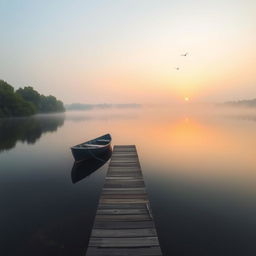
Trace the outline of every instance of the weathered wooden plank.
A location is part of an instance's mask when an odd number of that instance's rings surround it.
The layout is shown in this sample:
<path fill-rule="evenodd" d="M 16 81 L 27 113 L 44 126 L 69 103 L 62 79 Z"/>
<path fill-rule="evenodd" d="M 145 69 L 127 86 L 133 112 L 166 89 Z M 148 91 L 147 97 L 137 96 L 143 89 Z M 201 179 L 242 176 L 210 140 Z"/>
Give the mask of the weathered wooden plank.
<path fill-rule="evenodd" d="M 119 169 L 113 169 L 109 170 L 109 174 L 112 175 L 112 173 L 123 174 L 127 173 L 131 175 L 141 174 L 140 175 L 143 173 L 139 170 L 137 169 L 123 169 L 117 168 Z"/>
<path fill-rule="evenodd" d="M 128 161 L 136 161 L 138 164 L 139 160 L 138 157 L 136 155 L 132 155 L 122 154 L 124 155 L 118 154 L 120 155 L 113 155 L 113 161 L 123 161 L 121 160 Z M 111 160 L 112 162 L 112 157 Z"/>
<path fill-rule="evenodd" d="M 133 168 L 135 169 L 132 171 L 138 171 L 137 169 L 138 165 L 136 164 L 122 164 L 114 163 L 109 166 L 112 168 L 120 168 L 124 169 L 127 168 L 129 172 L 129 168 L 131 170 Z"/>
<path fill-rule="evenodd" d="M 147 199 L 147 194 L 143 193 L 145 194 L 103 194 L 101 195 L 101 199 Z"/>
<path fill-rule="evenodd" d="M 134 165 L 136 166 L 120 166 L 122 167 L 118 166 L 109 166 L 109 170 L 112 171 L 134 171 L 141 172 L 140 167 L 139 169 L 138 165 Z"/>
<path fill-rule="evenodd" d="M 135 152 L 136 148 L 135 145 L 133 145 L 129 147 L 127 145 L 122 147 L 123 146 L 117 145 L 114 146 L 115 152 L 118 152 L 120 150 L 124 150 L 128 148 L 129 149 L 133 149 Z"/>
<path fill-rule="evenodd" d="M 115 154 L 119 154 L 121 152 L 126 150 L 124 150 L 118 149 L 114 147 L 114 150 Z M 133 151 L 131 152 L 136 154 L 136 151 L 134 147 L 133 149 L 129 149 L 127 150 L 131 150 Z"/>
<path fill-rule="evenodd" d="M 111 171 L 110 173 L 109 171 L 109 176 L 107 177 L 117 177 L 115 178 L 121 177 L 119 178 L 126 177 L 142 178 L 143 178 L 142 173 L 140 172 L 123 172 L 123 173 L 119 171 L 115 172 L 117 171 Z"/>
<path fill-rule="evenodd" d="M 141 178 L 143 177 L 141 173 L 134 173 L 128 174 L 130 173 L 115 172 L 111 172 L 109 177 L 117 177 L 115 178 L 121 177 L 119 178 L 124 177 L 129 177 L 131 175 L 135 178 Z"/>
<path fill-rule="evenodd" d="M 118 157 L 123 158 L 134 158 L 138 159 L 138 157 L 136 153 L 137 152 L 114 152 L 116 153 L 112 156 L 115 158 L 120 158 Z"/>
<path fill-rule="evenodd" d="M 118 165 L 119 164 L 123 166 L 126 165 L 133 165 L 137 166 L 138 165 L 138 161 L 136 160 L 127 159 L 129 160 L 123 160 L 119 159 L 121 160 L 115 160 L 111 161 L 111 165 L 110 166 Z"/>
<path fill-rule="evenodd" d="M 141 187 L 145 187 L 145 186 L 144 182 L 136 181 L 130 181 L 132 182 L 127 183 L 129 182 L 119 182 L 121 183 L 115 182 L 109 182 L 104 184 L 104 188 L 112 188 L 110 187 L 117 188 L 132 188 Z"/>
<path fill-rule="evenodd" d="M 118 190 L 120 191 L 112 190 L 104 191 L 103 190 L 102 195 L 109 195 L 116 194 L 118 193 L 119 195 L 134 194 L 140 194 L 145 195 L 143 194 L 147 195 L 145 189 L 144 190 L 144 191 L 135 189 L 133 190 L 128 190 L 130 191 L 124 190 Z"/>
<path fill-rule="evenodd" d="M 127 176 L 131 176 L 129 175 L 133 176 L 140 175 L 141 177 L 142 173 L 142 172 L 138 170 L 123 170 L 123 171 L 119 169 L 115 170 L 110 170 L 109 173 L 110 176 L 118 175 Z"/>
<path fill-rule="evenodd" d="M 134 248 L 135 247 L 142 247 L 155 246 L 159 246 L 158 238 L 156 236 L 154 237 L 146 237 L 118 238 L 97 238 L 91 237 L 90 241 L 89 242 L 89 246 L 102 247 L 117 247 L 115 248 L 122 247 L 126 247 L 124 248 L 130 247 Z"/>
<path fill-rule="evenodd" d="M 112 229 L 93 229 L 91 236 L 92 237 L 110 238 L 111 237 L 153 237 L 157 235 L 155 229 L 151 228 L 152 229 L 122 229 L 118 230 Z"/>
<path fill-rule="evenodd" d="M 133 191 L 135 189 L 133 188 L 105 188 L 103 187 L 102 191 L 107 191 L 111 190 L 116 191 L 131 191 L 129 190 Z M 144 191 L 145 189 L 145 187 L 141 187 L 143 188 L 136 188 L 136 190 L 139 190 Z"/>
<path fill-rule="evenodd" d="M 151 214 L 152 216 L 151 209 L 151 208 L 148 202 L 146 203 L 133 203 L 132 205 L 130 204 L 125 204 L 115 203 L 109 204 L 111 203 L 103 204 L 99 204 L 98 209 L 146 209 L 148 211 L 149 215 Z"/>
<path fill-rule="evenodd" d="M 134 163 L 138 163 L 138 159 L 136 158 L 123 158 L 119 157 L 115 158 L 115 156 L 112 160 L 111 158 L 111 162 L 114 163 L 116 162 L 121 163 L 128 163 L 126 162 L 131 163 L 129 162 Z"/>
<path fill-rule="evenodd" d="M 116 153 L 111 157 L 111 161 L 112 159 L 115 160 L 119 160 L 119 162 L 122 158 L 122 160 L 125 159 L 134 159 L 138 161 L 138 157 L 137 157 L 136 153 L 132 153 L 128 154 L 129 153 L 120 154 L 116 154 Z"/>
<path fill-rule="evenodd" d="M 137 248 L 102 248 L 92 247 L 88 247 L 87 251 L 87 255 L 96 256 L 160 256 L 162 255 L 161 250 L 159 246 L 155 247 L 151 247 Z"/>
<path fill-rule="evenodd" d="M 122 204 L 114 203 L 116 204 L 111 204 L 107 203 L 109 204 L 100 204 L 98 205 L 98 209 L 148 209 L 148 207 L 146 203 L 137 203 L 132 205 L 132 206 L 129 204 Z"/>
<path fill-rule="evenodd" d="M 126 151 L 125 153 L 127 153 L 127 155 L 132 154 L 136 155 L 137 156 L 138 156 L 136 150 L 134 149 L 127 149 L 133 152 L 126 152 L 128 151 L 126 150 L 117 150 L 115 149 L 114 151 L 115 155 L 122 154 L 122 151 Z"/>
<path fill-rule="evenodd" d="M 119 177 L 122 178 L 143 178 L 142 173 L 134 172 L 130 173 L 114 172 L 110 172 L 108 178 L 111 178 L 109 179 L 113 178 L 118 179 Z"/>
<path fill-rule="evenodd" d="M 112 166 L 115 167 L 119 165 L 121 165 L 123 167 L 127 166 L 130 167 L 138 167 L 138 163 L 137 161 L 133 161 L 129 160 L 131 161 L 115 161 L 111 162 L 109 166 L 112 167 Z"/>
<path fill-rule="evenodd" d="M 140 178 L 138 179 L 133 178 L 135 179 L 129 179 L 131 180 L 127 179 L 127 180 L 122 179 L 124 180 L 119 179 L 117 180 L 111 179 L 107 179 L 105 180 L 105 184 L 130 184 L 137 183 L 144 184 L 144 183 L 143 179 Z"/>
<path fill-rule="evenodd" d="M 127 164 L 133 164 L 137 166 L 138 164 L 138 160 L 136 159 L 117 159 L 119 160 L 115 160 L 111 161 L 111 165 L 116 164 L 124 164 L 122 165 Z"/>
<path fill-rule="evenodd" d="M 115 145 L 114 148 L 125 148 L 129 147 L 130 148 L 134 148 L 135 150 L 135 145 L 133 144 L 127 145 L 129 144 L 118 144 L 120 145 Z"/>
<path fill-rule="evenodd" d="M 127 145 L 123 146 L 119 145 L 114 147 L 115 151 L 115 152 L 122 151 L 131 150 L 135 151 L 135 146 L 131 145 L 132 146 Z"/>
<path fill-rule="evenodd" d="M 109 166 L 109 170 L 111 171 L 114 170 L 112 171 L 119 170 L 124 171 L 128 170 L 129 171 L 141 171 L 141 170 L 138 166 L 124 167 L 119 167 L 111 166 L 113 167 Z"/>
<path fill-rule="evenodd" d="M 129 180 L 136 181 L 143 181 L 143 180 L 142 176 L 138 177 L 131 176 L 117 177 L 109 176 L 104 180 L 116 180 L 118 181 L 127 180 L 131 181 Z"/>
<path fill-rule="evenodd" d="M 135 161 L 125 161 L 127 162 L 123 161 L 113 161 L 112 163 L 111 161 L 110 167 L 137 167 L 138 165 L 139 164 Z"/>
<path fill-rule="evenodd" d="M 126 215 L 133 214 L 137 215 L 142 214 L 148 214 L 148 210 L 146 208 L 140 209 L 123 209 L 116 208 L 112 209 L 98 209 L 97 211 L 97 215 L 117 215 L 115 214 L 122 215 Z"/>
<path fill-rule="evenodd" d="M 118 166 L 120 165 L 124 167 L 127 166 L 136 166 L 137 168 L 138 164 L 137 161 L 112 161 L 110 167 L 114 166 Z"/>
<path fill-rule="evenodd" d="M 114 148 L 114 151 L 116 154 L 124 152 L 128 153 L 133 152 L 131 153 L 136 153 L 136 149 L 134 148 L 128 148 L 124 149 L 126 148 L 120 149 L 122 148 L 117 149 L 119 148 Z"/>
<path fill-rule="evenodd" d="M 113 161 L 111 161 L 111 165 L 116 164 L 133 164 L 138 165 L 138 159 L 122 159 L 118 158 L 120 159 L 113 159 Z"/>
<path fill-rule="evenodd" d="M 119 175 L 126 176 L 134 176 L 138 175 L 142 176 L 142 172 L 137 170 L 122 170 L 124 171 L 118 170 L 110 170 L 109 172 L 109 176 Z"/>
<path fill-rule="evenodd" d="M 124 187 L 128 188 L 131 187 L 129 188 L 141 187 L 145 187 L 145 185 L 143 181 L 132 181 L 130 182 L 119 182 L 121 183 L 115 182 L 107 182 L 104 184 L 104 188 L 109 188 L 111 187 L 116 188 L 120 188 Z"/>
<path fill-rule="evenodd" d="M 107 180 L 106 179 L 105 184 L 114 184 L 127 185 L 131 185 L 131 187 L 134 183 L 135 185 L 138 184 L 144 185 L 144 181 L 142 179 L 134 180 L 136 179 L 132 180 L 122 180 L 118 179 L 120 180 Z"/>
<path fill-rule="evenodd" d="M 104 184 L 104 188 L 137 188 L 135 189 L 145 187 L 144 184 L 145 183 L 138 182 L 136 183 L 135 181 L 134 183 L 126 184 Z"/>
<path fill-rule="evenodd" d="M 136 229 L 143 228 L 154 228 L 154 224 L 152 220 L 148 221 L 135 221 L 137 222 L 132 221 L 128 222 L 120 221 L 113 221 L 115 222 L 107 221 L 96 221 L 94 224 L 94 228 L 97 229 L 131 229 L 138 228 Z"/>
<path fill-rule="evenodd" d="M 135 151 L 135 147 L 114 147 L 115 151 L 115 152 L 126 151 L 133 151 L 134 152 Z"/>
<path fill-rule="evenodd" d="M 118 214 L 110 215 L 96 215 L 95 221 L 143 221 L 152 220 L 152 218 L 147 213 L 145 214 L 121 214 L 123 215 Z"/>
<path fill-rule="evenodd" d="M 134 158 L 138 159 L 137 154 L 134 152 L 129 152 L 131 153 L 127 152 L 120 153 L 122 152 L 118 153 L 113 154 L 115 155 L 112 154 L 112 158 L 113 157 L 116 159 L 120 157 L 121 158 Z"/>
<path fill-rule="evenodd" d="M 110 204 L 116 203 L 123 204 L 129 204 L 133 205 L 131 204 L 142 203 L 147 203 L 149 202 L 148 199 L 126 199 L 122 198 L 124 199 L 100 199 L 100 203 L 105 204 L 109 203 Z"/>
<path fill-rule="evenodd" d="M 119 157 L 114 156 L 111 160 L 113 162 L 134 162 L 138 163 L 139 161 L 137 157 L 132 157 L 134 156 L 130 157 L 123 157 L 119 156 Z"/>

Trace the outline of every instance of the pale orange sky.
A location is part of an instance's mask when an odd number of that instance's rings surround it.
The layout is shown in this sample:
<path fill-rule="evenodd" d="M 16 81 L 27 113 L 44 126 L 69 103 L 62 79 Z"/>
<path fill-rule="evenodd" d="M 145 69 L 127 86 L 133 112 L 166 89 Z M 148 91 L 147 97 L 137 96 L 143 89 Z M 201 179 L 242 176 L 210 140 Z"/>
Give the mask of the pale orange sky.
<path fill-rule="evenodd" d="M 55 95 L 66 103 L 78 102 L 87 103 L 166 103 L 183 101 L 186 96 L 192 101 L 209 102 L 231 100 L 256 97 L 256 78 L 255 74 L 256 60 L 256 17 L 256 2 L 252 0 L 182 1 L 134 1 L 46 1 L 40 2 L 29 0 L 21 1 L 1 1 L 0 7 L 5 13 L 0 19 L 0 24 L 3 40 L 0 47 L 0 77 L 16 87 L 30 85 L 42 93 Z M 189 52 L 187 57 L 180 56 L 184 52 Z M 181 67 L 178 72 L 174 67 Z"/>

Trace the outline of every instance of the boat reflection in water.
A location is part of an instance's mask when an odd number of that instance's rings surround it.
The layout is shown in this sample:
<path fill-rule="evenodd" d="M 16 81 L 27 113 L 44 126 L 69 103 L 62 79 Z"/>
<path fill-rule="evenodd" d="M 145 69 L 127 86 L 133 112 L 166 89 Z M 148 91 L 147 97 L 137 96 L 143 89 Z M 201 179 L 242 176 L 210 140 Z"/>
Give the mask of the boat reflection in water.
<path fill-rule="evenodd" d="M 105 164 L 110 158 L 112 154 L 112 149 L 111 147 L 103 153 L 86 160 L 77 162 L 75 160 L 71 173 L 71 178 L 73 183 L 76 183 L 81 180 L 85 178 L 97 170 Z"/>

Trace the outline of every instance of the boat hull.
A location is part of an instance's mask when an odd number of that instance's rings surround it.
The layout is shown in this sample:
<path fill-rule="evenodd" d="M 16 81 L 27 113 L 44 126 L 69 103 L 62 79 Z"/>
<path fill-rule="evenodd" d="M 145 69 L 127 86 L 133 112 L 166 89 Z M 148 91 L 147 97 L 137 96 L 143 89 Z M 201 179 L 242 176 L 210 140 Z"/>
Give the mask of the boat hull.
<path fill-rule="evenodd" d="M 86 160 L 88 159 L 98 157 L 96 156 L 100 155 L 109 150 L 111 150 L 111 146 L 110 144 L 103 147 L 99 148 L 84 149 L 82 148 L 71 148 L 72 154 L 76 162 L 77 161 L 81 161 Z"/>

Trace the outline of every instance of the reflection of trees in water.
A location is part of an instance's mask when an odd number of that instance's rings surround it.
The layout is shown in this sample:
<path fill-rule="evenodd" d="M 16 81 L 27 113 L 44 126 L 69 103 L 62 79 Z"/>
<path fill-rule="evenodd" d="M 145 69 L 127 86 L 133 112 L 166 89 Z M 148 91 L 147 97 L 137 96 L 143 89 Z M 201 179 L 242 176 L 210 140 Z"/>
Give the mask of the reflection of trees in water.
<path fill-rule="evenodd" d="M 41 137 L 43 133 L 56 131 L 58 127 L 62 126 L 64 124 L 64 120 L 65 116 L 63 115 L 43 115 L 39 116 L 20 118 L 16 118 L 0 119 L 0 151 L 5 150 L 9 150 L 16 146 L 17 141 L 25 142 L 29 144 L 33 144 Z"/>

